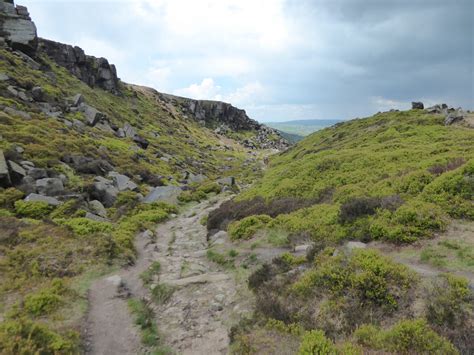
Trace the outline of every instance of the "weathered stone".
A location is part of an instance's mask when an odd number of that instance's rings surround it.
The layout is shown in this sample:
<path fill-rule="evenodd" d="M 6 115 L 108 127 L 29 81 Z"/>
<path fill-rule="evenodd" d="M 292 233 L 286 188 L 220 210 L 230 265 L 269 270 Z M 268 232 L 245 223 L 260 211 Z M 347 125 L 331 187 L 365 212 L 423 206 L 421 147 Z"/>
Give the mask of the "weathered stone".
<path fill-rule="evenodd" d="M 95 126 L 101 119 L 105 119 L 106 116 L 95 108 L 91 106 L 84 103 L 83 103 L 79 105 L 79 110 L 84 113 L 85 117 L 86 117 L 87 123 L 90 126 Z"/>
<path fill-rule="evenodd" d="M 91 193 L 91 197 L 96 199 L 103 203 L 104 207 L 111 207 L 116 201 L 119 190 L 114 186 L 112 181 L 99 176 L 95 178 L 95 181 L 93 185 L 93 189 Z"/>
<path fill-rule="evenodd" d="M 21 181 L 26 175 L 27 174 L 25 169 L 14 161 L 8 161 L 8 164 L 10 168 L 10 178 L 13 184 L 17 184 L 21 182 Z"/>
<path fill-rule="evenodd" d="M 61 203 L 60 201 L 53 197 L 41 195 L 34 193 L 30 193 L 25 199 L 25 201 L 37 202 L 37 201 L 41 202 L 45 202 L 49 204 L 49 205 L 56 206 L 60 205 Z"/>
<path fill-rule="evenodd" d="M 19 98 L 23 101 L 28 102 L 32 101 L 26 94 L 25 92 L 21 91 L 19 91 L 18 94 L 18 98 Z"/>
<path fill-rule="evenodd" d="M 73 97 L 68 99 L 68 103 L 69 102 L 71 106 L 76 107 L 77 107 L 82 103 L 84 102 L 84 98 L 82 94 L 79 93 L 73 96 Z"/>
<path fill-rule="evenodd" d="M 109 221 L 105 218 L 89 212 L 86 212 L 85 218 L 99 222 L 107 222 Z"/>
<path fill-rule="evenodd" d="M 115 131 L 115 135 L 119 138 L 125 138 L 126 136 L 126 135 L 123 129 L 122 128 L 118 128 L 116 132 Z"/>
<path fill-rule="evenodd" d="M 33 178 L 29 176 L 25 176 L 21 181 L 21 183 L 15 187 L 20 190 L 26 195 L 37 192 L 36 189 L 36 184 L 34 179 Z"/>
<path fill-rule="evenodd" d="M 114 183 L 115 187 L 120 191 L 133 190 L 131 191 L 136 190 L 138 189 L 138 185 L 137 185 L 128 177 L 124 175 L 120 174 L 116 172 L 109 172 L 109 177 L 111 177 Z"/>
<path fill-rule="evenodd" d="M 31 55 L 35 54 L 37 49 L 38 41 L 36 27 L 27 14 L 28 13 L 25 7 L 18 7 L 15 11 L 14 4 L 3 3 L 1 8 L 2 20 L 0 23 L 0 33 L 11 48 L 17 49 Z"/>
<path fill-rule="evenodd" d="M 412 102 L 412 109 L 424 109 L 424 106 L 422 102 Z"/>
<path fill-rule="evenodd" d="M 225 177 L 217 180 L 217 183 L 221 184 L 219 185 L 231 186 L 235 185 L 235 178 L 233 177 Z"/>
<path fill-rule="evenodd" d="M 462 111 L 461 110 L 457 110 L 448 114 L 445 119 L 445 125 L 450 125 L 457 122 L 461 121 L 464 119 L 464 115 Z"/>
<path fill-rule="evenodd" d="M 99 201 L 97 200 L 93 200 L 88 203 L 88 205 L 90 210 L 95 214 L 101 217 L 106 218 L 107 218 L 107 211 L 103 204 Z"/>
<path fill-rule="evenodd" d="M 57 196 L 63 194 L 64 190 L 64 186 L 62 180 L 59 178 L 42 178 L 44 179 L 40 179 L 36 180 L 36 187 L 39 194 L 49 196 Z"/>
<path fill-rule="evenodd" d="M 8 166 L 2 150 L 0 150 L 0 187 L 7 187 L 11 185 L 11 183 Z"/>
<path fill-rule="evenodd" d="M 28 176 L 32 177 L 35 180 L 46 178 L 48 177 L 47 171 L 45 169 L 39 168 L 31 168 L 28 172 Z"/>
<path fill-rule="evenodd" d="M 42 101 L 43 99 L 44 93 L 42 88 L 38 86 L 32 88 L 31 92 L 33 100 L 38 101 Z"/>
<path fill-rule="evenodd" d="M 11 85 L 10 84 L 7 88 L 8 93 L 14 97 L 17 97 L 19 92 L 19 90 L 15 87 Z"/>
<path fill-rule="evenodd" d="M 182 191 L 181 187 L 173 186 L 160 186 L 153 189 L 145 198 L 143 202 L 148 203 L 158 202 L 162 201 L 163 202 L 174 203 L 174 204 L 178 202 L 177 198 Z"/>
<path fill-rule="evenodd" d="M 115 132 L 111 127 L 108 121 L 104 120 L 102 120 L 95 124 L 95 128 L 96 128 L 102 131 L 110 133 L 115 133 Z"/>
<path fill-rule="evenodd" d="M 75 155 L 70 156 L 68 155 L 63 157 L 63 162 L 70 165 L 78 172 L 86 174 L 103 175 L 114 169 L 107 161 L 100 159 L 96 159 Z"/>
<path fill-rule="evenodd" d="M 20 117 L 24 119 L 29 120 L 31 119 L 31 115 L 29 113 L 22 111 L 16 110 L 10 107 L 6 107 L 3 111 L 8 114 L 12 116 L 15 116 Z"/>
<path fill-rule="evenodd" d="M 123 128 L 123 130 L 125 134 L 125 136 L 131 138 L 136 137 L 134 136 L 138 134 L 137 133 L 136 131 L 130 124 L 126 123 Z"/>
<path fill-rule="evenodd" d="M 368 246 L 365 243 L 356 241 L 350 241 L 345 244 L 345 248 L 348 252 L 352 252 L 355 249 L 364 249 Z"/>
<path fill-rule="evenodd" d="M 2 72 L 0 74 L 0 81 L 7 81 L 11 78 L 9 76 Z"/>
<path fill-rule="evenodd" d="M 207 178 L 205 175 L 201 174 L 199 174 L 195 175 L 191 173 L 187 176 L 186 180 L 190 183 L 201 183 L 208 179 Z"/>
<path fill-rule="evenodd" d="M 81 48 L 44 39 L 39 39 L 39 44 L 38 51 L 46 54 L 59 65 L 65 68 L 71 73 L 91 87 L 98 87 L 115 93 L 119 93 L 119 81 L 115 66 L 108 63 L 105 58 L 98 58 L 86 55 Z"/>
<path fill-rule="evenodd" d="M 138 135 L 136 135 L 133 137 L 133 141 L 143 149 L 147 149 L 149 142 L 144 138 Z"/>

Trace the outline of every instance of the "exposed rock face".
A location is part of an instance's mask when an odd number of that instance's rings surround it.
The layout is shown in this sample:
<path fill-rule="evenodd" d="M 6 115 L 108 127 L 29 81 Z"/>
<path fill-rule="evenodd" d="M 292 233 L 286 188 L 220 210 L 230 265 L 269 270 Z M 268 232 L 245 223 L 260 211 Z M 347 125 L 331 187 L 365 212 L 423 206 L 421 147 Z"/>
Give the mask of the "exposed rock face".
<path fill-rule="evenodd" d="M 421 102 L 412 102 L 412 109 L 424 109 L 424 104 Z"/>
<path fill-rule="evenodd" d="M 22 51 L 30 56 L 34 56 L 38 45 L 37 33 L 35 24 L 31 20 L 27 8 L 19 5 L 15 7 L 13 0 L 4 0 L 0 2 L 0 36 L 11 48 Z"/>
<path fill-rule="evenodd" d="M 92 87 L 98 87 L 116 93 L 119 91 L 118 84 L 119 80 L 117 74 L 115 66 L 111 64 L 104 58 L 97 58 L 92 56 L 86 55 L 80 47 L 73 46 L 39 38 L 39 44 L 38 51 L 45 53 L 59 65 L 65 68 L 82 81 Z"/>
<path fill-rule="evenodd" d="M 267 148 L 286 149 L 289 145 L 288 141 L 281 136 L 278 131 L 274 129 L 259 123 L 249 117 L 244 110 L 237 108 L 228 103 L 218 101 L 200 100 L 190 99 L 162 93 L 158 93 L 161 99 L 171 104 L 176 107 L 180 107 L 184 114 L 205 125 L 211 127 L 218 126 L 215 133 L 224 134 L 229 130 L 235 131 L 246 130 L 250 130 L 257 131 L 257 136 L 255 141 L 246 143 L 248 148 Z"/>

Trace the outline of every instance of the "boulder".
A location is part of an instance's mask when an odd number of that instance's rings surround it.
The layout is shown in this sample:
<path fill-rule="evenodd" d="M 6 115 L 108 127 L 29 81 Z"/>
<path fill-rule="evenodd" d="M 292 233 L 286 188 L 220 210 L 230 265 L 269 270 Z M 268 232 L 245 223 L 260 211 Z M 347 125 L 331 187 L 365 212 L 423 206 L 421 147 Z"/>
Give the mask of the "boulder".
<path fill-rule="evenodd" d="M 113 181 L 116 188 L 120 191 L 124 191 L 129 190 L 133 191 L 138 189 L 138 185 L 137 185 L 128 177 L 124 175 L 111 171 L 113 172 L 109 172 L 108 176 L 112 178 Z"/>
<path fill-rule="evenodd" d="M 37 180 L 36 181 L 36 186 L 37 192 L 41 195 L 52 196 L 56 196 L 60 195 L 64 193 L 64 186 L 62 180 L 59 178 L 45 178 Z"/>
<path fill-rule="evenodd" d="M 144 198 L 143 202 L 145 203 L 162 202 L 166 202 L 174 204 L 178 203 L 178 196 L 181 194 L 182 190 L 180 187 L 174 186 L 160 186 L 155 188 Z"/>
<path fill-rule="evenodd" d="M 22 166 L 18 164 L 13 161 L 8 161 L 8 164 L 10 168 L 10 176 L 11 182 L 15 185 L 20 183 L 23 178 L 27 175 L 26 171 Z"/>
<path fill-rule="evenodd" d="M 116 132 L 115 133 L 118 138 L 125 138 L 126 136 L 125 132 L 122 128 L 118 128 Z"/>
<path fill-rule="evenodd" d="M 25 201 L 37 202 L 45 202 L 49 204 L 49 205 L 56 206 L 60 205 L 61 203 L 60 201 L 53 197 L 41 195 L 34 193 L 30 193 L 25 199 Z"/>
<path fill-rule="evenodd" d="M 91 193 L 91 197 L 96 199 L 103 203 L 104 207 L 111 207 L 116 201 L 119 190 L 114 186 L 113 181 L 106 179 L 99 176 L 95 178 Z"/>
<path fill-rule="evenodd" d="M 130 124 L 126 123 L 123 128 L 123 130 L 125 134 L 125 136 L 131 138 L 136 137 L 134 136 L 138 134 L 137 133 L 136 131 Z"/>
<path fill-rule="evenodd" d="M 73 107 L 78 107 L 84 102 L 84 98 L 82 94 L 79 93 L 68 99 L 68 103 Z"/>
<path fill-rule="evenodd" d="M 422 102 L 412 102 L 412 109 L 424 109 L 424 106 Z"/>
<path fill-rule="evenodd" d="M 15 187 L 20 190 L 26 195 L 37 192 L 36 188 L 36 184 L 35 179 L 34 179 L 28 175 L 21 180 L 21 184 Z"/>
<path fill-rule="evenodd" d="M 235 185 L 235 178 L 233 177 L 225 177 L 217 180 L 217 183 L 221 185 L 227 186 L 231 186 Z"/>
<path fill-rule="evenodd" d="M 63 162 L 71 166 L 78 172 L 86 174 L 103 175 L 113 170 L 113 166 L 105 160 L 101 159 L 95 159 L 87 157 L 76 155 L 67 155 L 62 158 Z"/>
<path fill-rule="evenodd" d="M 33 100 L 38 101 L 42 101 L 43 99 L 44 93 L 42 88 L 38 86 L 36 86 L 32 88 L 31 93 Z"/>
<path fill-rule="evenodd" d="M 350 253 L 355 249 L 364 249 L 368 246 L 365 243 L 357 241 L 350 241 L 346 243 L 344 247 L 346 251 Z"/>
<path fill-rule="evenodd" d="M 464 119 L 464 115 L 461 109 L 456 111 L 448 113 L 445 119 L 445 125 L 450 125 L 463 120 Z"/>
<path fill-rule="evenodd" d="M 85 216 L 85 218 L 95 221 L 100 222 L 110 222 L 107 219 L 102 217 L 89 212 L 87 212 Z"/>
<path fill-rule="evenodd" d="M 35 180 L 46 178 L 48 177 L 47 171 L 45 169 L 39 168 L 30 168 L 28 171 L 28 176 L 29 176 Z"/>
<path fill-rule="evenodd" d="M 8 187 L 12 184 L 11 183 L 8 166 L 2 150 L 0 150 L 0 187 Z"/>
<path fill-rule="evenodd" d="M 105 218 L 107 218 L 107 211 L 103 204 L 100 201 L 96 200 L 91 200 L 93 201 L 89 201 L 88 206 L 91 211 L 92 212 L 96 215 Z"/>
<path fill-rule="evenodd" d="M 205 175 L 201 174 L 199 174 L 195 175 L 191 173 L 187 176 L 186 180 L 190 183 L 201 183 L 208 179 L 207 178 Z"/>
<path fill-rule="evenodd" d="M 95 108 L 91 106 L 84 103 L 80 103 L 79 110 L 84 113 L 85 117 L 86 117 L 87 123 L 90 126 L 95 126 L 100 120 L 105 119 L 106 116 Z"/>
<path fill-rule="evenodd" d="M 0 8 L 0 12 L 2 15 L 2 20 L 0 23 L 0 32 L 2 36 L 9 45 L 9 46 L 13 48 L 34 56 L 36 52 L 38 44 L 38 38 L 35 24 L 31 20 L 25 7 L 19 6 L 15 8 L 13 2 L 8 1 L 6 2 L 2 2 Z"/>
<path fill-rule="evenodd" d="M 8 75 L 2 72 L 0 72 L 0 81 L 7 81 L 11 78 Z"/>
<path fill-rule="evenodd" d="M 31 119 L 31 115 L 28 113 L 23 111 L 17 110 L 14 109 L 10 107 L 6 107 L 3 111 L 8 114 L 12 116 L 15 116 L 20 117 L 26 120 L 30 120 Z"/>
<path fill-rule="evenodd" d="M 138 135 L 136 135 L 133 137 L 133 141 L 143 149 L 147 149 L 149 142 L 144 138 Z"/>

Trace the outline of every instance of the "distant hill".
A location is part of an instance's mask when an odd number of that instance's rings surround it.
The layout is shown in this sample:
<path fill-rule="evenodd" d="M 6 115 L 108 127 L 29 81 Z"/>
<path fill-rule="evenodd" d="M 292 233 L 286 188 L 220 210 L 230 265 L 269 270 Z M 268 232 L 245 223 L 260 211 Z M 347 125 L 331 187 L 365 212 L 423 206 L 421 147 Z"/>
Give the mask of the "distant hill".
<path fill-rule="evenodd" d="M 293 144 L 298 142 L 305 138 L 303 137 L 305 136 L 301 135 L 292 133 L 285 132 L 277 129 L 277 130 L 281 136 L 289 142 Z"/>
<path fill-rule="evenodd" d="M 313 119 L 311 120 L 299 120 L 280 122 L 269 122 L 265 124 L 279 130 L 285 133 L 294 134 L 301 136 L 306 136 L 318 130 L 334 125 L 342 120 L 330 119 Z"/>

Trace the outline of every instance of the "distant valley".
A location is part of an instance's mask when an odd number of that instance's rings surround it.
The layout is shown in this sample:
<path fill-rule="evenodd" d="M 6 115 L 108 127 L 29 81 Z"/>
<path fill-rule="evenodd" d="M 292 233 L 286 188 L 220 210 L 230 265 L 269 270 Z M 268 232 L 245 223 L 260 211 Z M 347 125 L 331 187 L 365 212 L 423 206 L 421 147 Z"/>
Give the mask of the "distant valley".
<path fill-rule="evenodd" d="M 298 120 L 279 122 L 270 122 L 264 123 L 267 125 L 282 132 L 284 137 L 289 141 L 296 142 L 302 139 L 303 137 L 321 129 L 331 126 L 339 122 L 342 122 L 342 120 L 332 119 L 312 119 L 308 120 Z"/>

